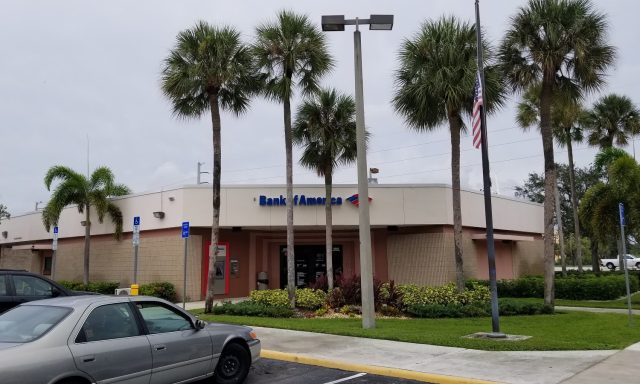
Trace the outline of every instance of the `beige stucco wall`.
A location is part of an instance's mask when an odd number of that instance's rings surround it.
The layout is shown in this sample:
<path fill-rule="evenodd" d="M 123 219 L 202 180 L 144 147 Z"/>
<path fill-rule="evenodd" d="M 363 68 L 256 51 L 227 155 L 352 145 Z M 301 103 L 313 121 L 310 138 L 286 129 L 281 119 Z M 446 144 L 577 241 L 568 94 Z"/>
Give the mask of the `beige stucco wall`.
<path fill-rule="evenodd" d="M 183 292 L 183 275 L 184 243 L 179 234 L 146 234 L 142 231 L 139 249 L 138 280 L 139 284 L 154 282 L 167 281 L 174 284 L 181 300 Z M 91 239 L 90 268 L 90 281 L 119 281 L 121 287 L 127 287 L 132 283 L 133 275 L 133 248 L 130 235 L 121 241 L 117 241 L 111 236 L 102 236 Z M 56 271 L 56 280 L 63 280 L 82 281 L 83 273 L 83 261 L 84 239 L 80 238 L 60 241 L 57 254 Z M 191 236 L 188 245 L 188 260 L 187 295 L 188 299 L 199 300 L 200 296 L 202 241 L 201 236 Z"/>
<path fill-rule="evenodd" d="M 411 283 L 423 285 L 443 285 L 455 279 L 455 266 L 453 258 L 453 240 L 446 233 L 434 233 L 396 234 L 387 237 L 387 256 L 389 267 L 389 279 L 402 284 Z"/>
<path fill-rule="evenodd" d="M 16 250 L 2 247 L 0 250 L 0 269 L 12 269 L 25 270 L 38 273 L 41 273 L 41 257 L 39 251 L 25 250 Z"/>
<path fill-rule="evenodd" d="M 529 275 L 542 275 L 544 271 L 544 241 L 540 238 L 536 238 L 536 240 L 532 242 L 514 242 L 512 249 L 514 260 L 514 269 L 517 277 Z"/>

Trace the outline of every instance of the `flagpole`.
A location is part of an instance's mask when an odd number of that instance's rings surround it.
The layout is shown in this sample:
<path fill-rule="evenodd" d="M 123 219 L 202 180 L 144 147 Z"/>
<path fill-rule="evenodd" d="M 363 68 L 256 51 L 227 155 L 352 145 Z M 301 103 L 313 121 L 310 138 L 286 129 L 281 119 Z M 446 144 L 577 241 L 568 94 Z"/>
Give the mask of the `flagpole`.
<path fill-rule="evenodd" d="M 506 337 L 500 331 L 498 302 L 496 277 L 495 252 L 492 211 L 490 169 L 489 165 L 488 146 L 486 115 L 484 106 L 487 101 L 485 89 L 485 81 L 483 63 L 482 41 L 481 36 L 479 5 L 479 0 L 475 0 L 476 24 L 477 46 L 477 65 L 481 83 L 483 103 L 481 107 L 481 145 L 483 176 L 483 187 L 485 207 L 486 225 L 486 235 L 488 259 L 491 300 L 492 326 L 492 330 L 491 337 Z"/>

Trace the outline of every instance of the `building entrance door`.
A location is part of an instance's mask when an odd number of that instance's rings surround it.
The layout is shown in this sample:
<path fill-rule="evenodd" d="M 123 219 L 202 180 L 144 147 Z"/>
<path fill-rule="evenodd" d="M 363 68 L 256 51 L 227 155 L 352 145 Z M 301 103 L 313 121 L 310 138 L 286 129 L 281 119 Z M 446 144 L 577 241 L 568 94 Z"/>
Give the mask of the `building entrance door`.
<path fill-rule="evenodd" d="M 326 275 L 326 245 L 295 245 L 295 278 L 297 287 L 306 287 L 320 277 Z M 343 269 L 343 251 L 341 245 L 333 245 L 333 262 L 334 276 L 341 274 Z M 280 287 L 283 288 L 287 285 L 287 272 L 286 245 L 281 245 L 280 250 Z"/>

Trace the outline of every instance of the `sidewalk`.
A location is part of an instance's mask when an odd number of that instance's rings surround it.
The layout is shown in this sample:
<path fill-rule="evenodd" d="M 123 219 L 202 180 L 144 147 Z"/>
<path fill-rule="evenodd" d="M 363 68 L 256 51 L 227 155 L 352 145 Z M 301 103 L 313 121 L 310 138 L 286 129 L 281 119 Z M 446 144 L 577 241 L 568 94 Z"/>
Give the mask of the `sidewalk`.
<path fill-rule="evenodd" d="M 637 343 L 617 353 L 603 361 L 585 370 L 563 382 L 563 384 L 590 384 L 613 383 L 619 384 L 622 383 L 636 383 L 640 381 L 640 369 L 637 364 L 640 360 L 640 343 Z"/>
<path fill-rule="evenodd" d="M 607 367 L 615 363 L 618 359 L 609 362 L 611 357 L 617 357 L 616 351 L 549 351 L 517 352 L 494 352 L 381 340 L 322 334 L 257 327 L 253 327 L 261 340 L 263 350 L 274 351 L 312 358 L 324 359 L 362 365 L 393 368 L 440 375 L 483 380 L 494 382 L 520 384 L 553 384 L 562 382 L 585 370 L 596 369 L 601 362 L 607 362 L 602 371 L 607 371 L 607 377 L 614 377 L 611 382 L 622 383 L 633 382 L 615 376 L 621 369 L 610 371 Z M 628 374 L 636 378 L 640 377 L 640 370 L 635 362 L 628 366 L 626 358 L 622 361 Z"/>

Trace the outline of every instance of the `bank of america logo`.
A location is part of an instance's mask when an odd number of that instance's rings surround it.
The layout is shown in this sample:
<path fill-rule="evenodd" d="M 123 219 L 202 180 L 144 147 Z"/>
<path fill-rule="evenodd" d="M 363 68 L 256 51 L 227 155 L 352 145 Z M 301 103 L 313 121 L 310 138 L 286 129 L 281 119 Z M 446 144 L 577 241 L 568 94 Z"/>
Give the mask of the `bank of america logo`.
<path fill-rule="evenodd" d="M 346 199 L 354 205 L 357 206 L 359 206 L 359 198 L 358 194 L 355 194 L 351 196 Z M 372 198 L 370 197 L 368 199 L 370 203 L 372 200 Z"/>

